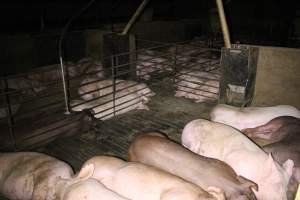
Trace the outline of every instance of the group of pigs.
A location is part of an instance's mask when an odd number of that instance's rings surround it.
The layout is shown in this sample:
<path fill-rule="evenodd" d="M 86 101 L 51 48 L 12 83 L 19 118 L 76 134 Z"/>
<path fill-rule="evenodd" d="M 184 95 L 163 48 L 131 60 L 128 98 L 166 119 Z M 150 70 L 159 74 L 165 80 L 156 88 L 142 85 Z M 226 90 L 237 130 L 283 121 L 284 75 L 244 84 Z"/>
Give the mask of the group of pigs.
<path fill-rule="evenodd" d="M 12 78 L 7 78 L 7 93 L 9 96 L 13 96 L 12 100 L 16 99 L 15 95 L 19 97 L 19 100 L 15 102 L 11 102 L 11 111 L 13 115 L 19 110 L 20 106 L 20 101 L 22 101 L 22 96 L 37 96 L 41 92 L 47 89 L 52 84 L 62 79 L 61 68 L 60 64 L 54 64 L 52 65 L 44 66 L 38 69 L 32 71 L 31 73 L 20 76 L 16 76 Z M 68 75 L 72 78 L 77 77 L 84 74 L 95 74 L 102 79 L 104 73 L 102 63 L 89 57 L 86 57 L 81 59 L 75 63 L 70 62 L 66 62 L 65 65 L 68 70 Z M 0 108 L 0 119 L 7 116 L 7 111 L 6 107 L 1 105 Z M 2 95 L 0 100 L 5 99 Z M 19 93 L 23 94 L 20 97 Z"/>
<path fill-rule="evenodd" d="M 79 172 L 74 175 L 71 167 L 64 162 L 44 154 L 32 152 L 0 153 L 0 193 L 9 199 L 30 200 L 54 200 L 58 199 L 65 200 L 123 200 L 127 199 L 136 200 L 228 200 L 281 200 L 292 199 L 295 192 L 293 185 L 299 183 L 300 140 L 300 111 L 291 106 L 283 105 L 271 107 L 258 107 L 240 108 L 220 104 L 213 108 L 210 114 L 211 121 L 204 119 L 196 119 L 185 125 L 181 138 L 182 145 L 175 143 L 159 132 L 145 133 L 137 136 L 129 148 L 128 152 L 129 162 L 110 156 L 95 156 L 86 161 Z M 270 143 L 262 149 L 247 137 L 267 139 Z"/>
<path fill-rule="evenodd" d="M 197 55 L 207 53 L 202 51 L 199 49 L 190 49 L 188 45 L 183 50 L 182 47 L 176 56 L 176 60 L 175 87 L 176 88 L 175 95 L 177 97 L 183 97 L 194 100 L 196 102 L 202 102 L 216 100 L 218 97 L 220 78 L 220 74 L 218 68 L 219 59 L 214 58 L 208 59 Z M 137 76 L 142 79 L 149 80 L 154 74 L 161 73 L 174 70 L 174 63 L 169 63 L 174 59 L 159 57 L 155 51 L 150 50 L 146 50 L 137 56 Z M 175 55 L 175 49 L 171 47 L 167 51 Z"/>

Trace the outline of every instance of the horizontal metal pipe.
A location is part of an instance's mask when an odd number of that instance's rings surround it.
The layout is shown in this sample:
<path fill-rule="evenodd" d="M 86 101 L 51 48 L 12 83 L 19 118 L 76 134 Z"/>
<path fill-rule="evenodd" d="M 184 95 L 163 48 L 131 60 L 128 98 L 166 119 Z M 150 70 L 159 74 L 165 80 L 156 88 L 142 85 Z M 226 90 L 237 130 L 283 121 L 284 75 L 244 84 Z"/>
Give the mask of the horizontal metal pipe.
<path fill-rule="evenodd" d="M 181 85 L 176 82 L 179 82 L 184 81 L 185 82 L 194 84 L 198 86 L 208 86 L 212 88 L 219 88 L 219 87 L 212 85 L 207 84 L 205 83 L 201 83 L 193 81 L 186 80 L 182 79 L 178 79 L 181 81 L 176 81 L 175 84 L 179 86 Z"/>
<path fill-rule="evenodd" d="M 215 99 L 215 101 L 218 97 L 218 94 L 212 93 L 216 95 L 216 97 L 212 97 L 201 94 L 198 94 L 193 92 L 189 92 L 179 89 L 177 90 L 180 91 L 190 94 L 192 94 L 198 96 L 207 97 L 205 98 Z"/>
<path fill-rule="evenodd" d="M 72 108 L 76 107 L 80 105 L 82 105 L 86 103 L 94 101 L 101 98 L 105 98 L 104 97 L 112 95 L 114 93 L 109 93 L 111 94 L 102 95 L 104 96 L 94 98 L 90 100 L 85 101 L 72 106 Z M 133 94 L 137 92 L 145 89 L 147 87 L 137 90 L 127 93 L 122 96 L 120 96 L 114 99 L 116 99 L 116 100 L 126 96 L 130 96 L 128 95 Z M 113 99 L 105 102 L 97 105 L 89 108 L 89 109 L 92 108 L 98 107 L 98 106 L 106 104 L 113 101 Z M 140 96 L 144 96 L 146 95 L 142 95 Z"/>
<path fill-rule="evenodd" d="M 19 141 L 23 142 L 27 140 L 33 139 L 34 138 L 45 134 L 51 131 L 61 128 L 65 126 L 67 126 L 76 122 L 80 120 L 81 119 L 78 119 L 74 120 L 70 121 L 72 122 L 62 124 L 62 125 L 54 127 L 55 128 L 48 129 L 39 133 L 39 134 L 30 135 L 30 136 L 23 138 L 17 141 L 18 143 Z"/>

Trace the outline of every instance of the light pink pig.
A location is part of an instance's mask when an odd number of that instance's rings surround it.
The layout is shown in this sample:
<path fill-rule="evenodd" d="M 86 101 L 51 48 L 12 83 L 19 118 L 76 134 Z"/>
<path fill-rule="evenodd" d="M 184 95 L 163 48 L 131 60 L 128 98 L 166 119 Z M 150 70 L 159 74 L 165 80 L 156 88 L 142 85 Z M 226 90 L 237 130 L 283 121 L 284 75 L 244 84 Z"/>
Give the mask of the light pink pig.
<path fill-rule="evenodd" d="M 160 168 L 160 169 L 178 176 L 205 189 L 205 190 L 211 186 L 219 188 L 225 191 L 226 199 L 231 200 L 256 200 L 255 196 L 251 189 L 253 186 L 257 191 L 257 185 L 251 181 L 248 180 L 243 177 L 237 175 L 231 167 L 225 163 L 219 160 L 198 155 L 192 152 L 180 145 L 173 142 L 160 133 L 152 132 L 137 137 L 129 149 L 129 157 L 131 161 L 137 161 Z"/>
<path fill-rule="evenodd" d="M 74 177 L 73 171 L 69 165 L 64 162 L 50 156 L 41 153 L 31 152 L 19 152 L 17 153 L 0 153 L 0 193 L 9 199 L 18 200 L 84 200 L 80 197 L 88 196 L 87 192 L 100 192 L 99 187 L 103 191 L 105 188 L 99 183 L 89 181 L 84 182 L 91 177 L 94 171 L 93 165 L 88 165 L 81 169 L 81 171 Z M 96 200 L 96 198 L 89 196 L 88 200 Z M 103 192 L 103 199 L 107 194 L 107 192 Z M 123 198 L 114 198 L 117 200 L 121 200 Z M 78 188 L 85 188 L 85 190 L 81 189 L 77 191 Z M 73 198 L 74 196 L 78 196 L 78 198 Z"/>
<path fill-rule="evenodd" d="M 101 183 L 93 178 L 89 178 L 89 179 L 79 182 L 76 183 L 72 185 L 64 192 L 64 196 L 60 199 L 67 200 L 128 200 L 127 198 L 123 197 L 111 190 L 107 188 Z"/>
<path fill-rule="evenodd" d="M 244 135 L 235 129 L 229 126 L 220 123 L 212 122 L 202 119 L 190 121 L 184 128 L 181 140 L 183 145 L 197 154 L 218 159 L 223 161 L 230 165 L 235 170 L 237 174 L 245 177 L 257 183 L 259 188 L 258 192 L 254 191 L 254 192 L 258 200 L 287 200 L 287 186 L 292 173 L 294 164 L 292 160 L 288 160 L 281 166 L 272 158 L 271 154 L 267 154 L 254 143 Z"/>
<path fill-rule="evenodd" d="M 97 156 L 88 160 L 83 166 L 94 164 L 95 170 L 92 177 L 98 180 L 108 188 L 125 197 L 135 200 L 193 200 L 224 199 L 224 194 L 220 189 L 212 187 L 208 189 L 209 193 L 199 187 L 180 178 L 156 168 L 136 162 L 126 162 L 118 158 L 106 156 Z"/>
<path fill-rule="evenodd" d="M 269 107 L 249 107 L 241 108 L 223 104 L 218 104 L 220 105 L 215 106 L 210 113 L 210 119 L 215 122 L 219 122 L 233 127 L 239 130 L 242 130 L 248 128 L 252 128 L 260 126 L 265 124 L 274 118 L 281 116 L 292 116 L 300 119 L 300 111 L 296 108 L 292 106 L 286 105 L 281 105 Z"/>

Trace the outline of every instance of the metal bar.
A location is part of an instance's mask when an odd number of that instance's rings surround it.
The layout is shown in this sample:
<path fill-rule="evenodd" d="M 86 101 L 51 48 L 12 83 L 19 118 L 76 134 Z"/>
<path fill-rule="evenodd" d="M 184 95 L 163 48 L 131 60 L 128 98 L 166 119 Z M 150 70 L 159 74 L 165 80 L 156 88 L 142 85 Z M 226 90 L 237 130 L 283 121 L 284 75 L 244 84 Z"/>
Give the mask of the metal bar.
<path fill-rule="evenodd" d="M 175 73 L 173 74 L 176 74 L 176 69 L 177 59 L 178 47 L 175 43 L 175 48 L 174 61 L 173 70 Z M 176 80 L 174 75 L 173 78 L 173 83 L 175 83 L 175 79 Z"/>
<path fill-rule="evenodd" d="M 214 94 L 216 95 L 216 97 L 210 97 L 205 95 L 199 94 L 193 92 L 189 92 L 179 89 L 177 89 L 177 90 L 188 93 L 193 94 L 199 96 L 201 96 L 213 99 L 217 99 L 218 97 L 217 98 L 218 93 L 211 93 Z"/>
<path fill-rule="evenodd" d="M 217 93 L 206 90 L 198 88 L 195 88 L 187 86 L 177 84 L 177 86 L 179 86 L 184 88 L 193 89 L 191 90 L 201 91 L 213 94 L 217 94 L 215 95 L 219 94 Z M 187 91 L 180 89 L 177 90 L 183 91 L 187 93 L 188 93 L 197 94 L 192 92 L 193 91 Z"/>
<path fill-rule="evenodd" d="M 70 110 L 69 99 L 68 84 L 66 80 L 65 67 L 63 63 L 63 59 L 61 55 L 60 58 L 59 57 L 61 68 L 62 80 L 64 95 L 65 109 L 65 111 L 66 109 L 65 114 L 67 114 L 67 115 L 71 113 Z"/>
<path fill-rule="evenodd" d="M 113 87 L 113 114 L 115 117 L 115 103 L 116 87 L 116 80 L 115 73 L 115 69 L 114 67 L 116 63 L 117 66 L 118 61 L 118 57 L 116 57 L 116 62 L 115 64 L 114 61 L 114 57 L 112 57 L 111 62 L 112 67 L 112 71 Z"/>
<path fill-rule="evenodd" d="M 124 35 L 126 35 L 131 27 L 135 22 L 138 17 L 141 13 L 147 4 L 150 0 L 143 0 L 143 1 L 136 11 L 127 24 L 121 34 Z"/>
<path fill-rule="evenodd" d="M 137 58 L 136 47 L 136 40 L 135 35 L 131 34 L 129 34 L 129 43 L 130 59 L 130 63 L 131 77 L 134 81 L 136 78 L 136 72 L 135 74 L 136 68 L 136 62 Z"/>
<path fill-rule="evenodd" d="M 179 84 L 181 83 L 177 83 L 178 81 L 177 80 L 182 81 L 189 83 L 191 83 L 195 85 L 202 86 L 208 86 L 212 88 L 217 88 L 215 89 L 220 88 L 218 86 L 208 85 L 210 84 L 203 83 L 192 81 L 187 80 L 183 79 L 178 79 L 177 78 L 176 83 L 175 84 L 179 86 L 183 86 Z"/>
<path fill-rule="evenodd" d="M 9 95 L 7 93 L 5 96 L 6 110 L 6 112 L 8 116 L 8 119 L 9 131 L 11 142 L 12 140 L 14 150 L 16 151 L 17 147 L 16 148 L 16 143 L 14 135 L 14 130 L 13 125 L 14 127 L 14 121 L 11 107 Z M 2 92 L 4 93 L 8 90 L 8 86 L 7 79 L 3 79 L 2 82 Z"/>
<path fill-rule="evenodd" d="M 216 2 L 218 10 L 221 26 L 223 34 L 225 45 L 226 48 L 231 48 L 231 45 L 229 32 L 227 23 L 226 19 L 223 5 L 222 0 L 216 0 Z"/>
<path fill-rule="evenodd" d="M 86 103 L 91 102 L 104 97 L 111 95 L 112 93 L 104 95 L 100 97 L 99 97 L 89 100 L 83 102 L 72 106 L 73 108 Z M 130 92 L 129 92 L 122 96 L 117 96 L 119 97 L 115 98 L 117 100 L 124 97 L 137 92 L 145 89 L 146 87 L 144 88 Z M 88 108 L 88 109 L 92 109 L 102 105 L 104 105 L 111 102 L 113 100 L 109 100 L 107 101 L 102 103 Z M 147 96 L 145 95 L 149 93 L 147 93 L 142 95 L 143 96 Z M 116 92 L 118 92 L 117 90 Z"/>
<path fill-rule="evenodd" d="M 133 101 L 140 98 L 141 97 L 137 97 L 133 98 L 124 102 L 121 103 L 117 105 L 117 107 L 129 102 Z M 117 112 L 121 110 L 125 109 L 133 105 L 140 103 L 142 100 L 139 101 L 139 102 L 131 104 L 130 105 L 120 109 L 115 112 Z M 108 108 L 102 111 L 96 113 L 93 115 L 96 115 L 106 111 L 114 107 L 109 107 L 111 108 Z M 113 113 L 110 113 L 106 115 L 101 117 L 101 118 L 105 118 L 104 117 L 109 115 Z M 150 94 L 150 92 L 149 92 L 144 95 Z M 106 103 L 101 105 L 104 105 L 108 103 L 110 102 L 108 102 Z"/>
<path fill-rule="evenodd" d="M 23 138 L 17 141 L 23 142 L 27 140 L 32 139 L 36 137 L 44 135 L 44 134 L 57 129 L 61 128 L 65 126 L 67 126 L 76 122 L 82 119 L 77 119 L 75 120 L 70 120 L 70 122 L 69 123 L 65 123 L 61 125 L 57 126 L 53 128 L 48 129 L 37 134 L 31 135 Z M 48 139 L 47 137 L 46 139 Z"/>

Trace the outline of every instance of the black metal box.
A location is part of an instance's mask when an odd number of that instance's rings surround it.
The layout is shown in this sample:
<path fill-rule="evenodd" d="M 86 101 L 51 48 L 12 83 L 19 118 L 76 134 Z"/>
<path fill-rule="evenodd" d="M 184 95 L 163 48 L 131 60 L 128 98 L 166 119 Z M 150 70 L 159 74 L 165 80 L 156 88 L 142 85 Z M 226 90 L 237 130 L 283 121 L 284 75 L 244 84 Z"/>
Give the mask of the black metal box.
<path fill-rule="evenodd" d="M 221 57 L 222 77 L 220 82 L 219 103 L 227 104 L 231 105 L 244 107 L 245 106 L 250 105 L 253 98 L 255 86 L 255 81 L 258 56 L 259 48 L 254 46 L 234 44 L 231 49 L 225 48 L 222 49 Z"/>

